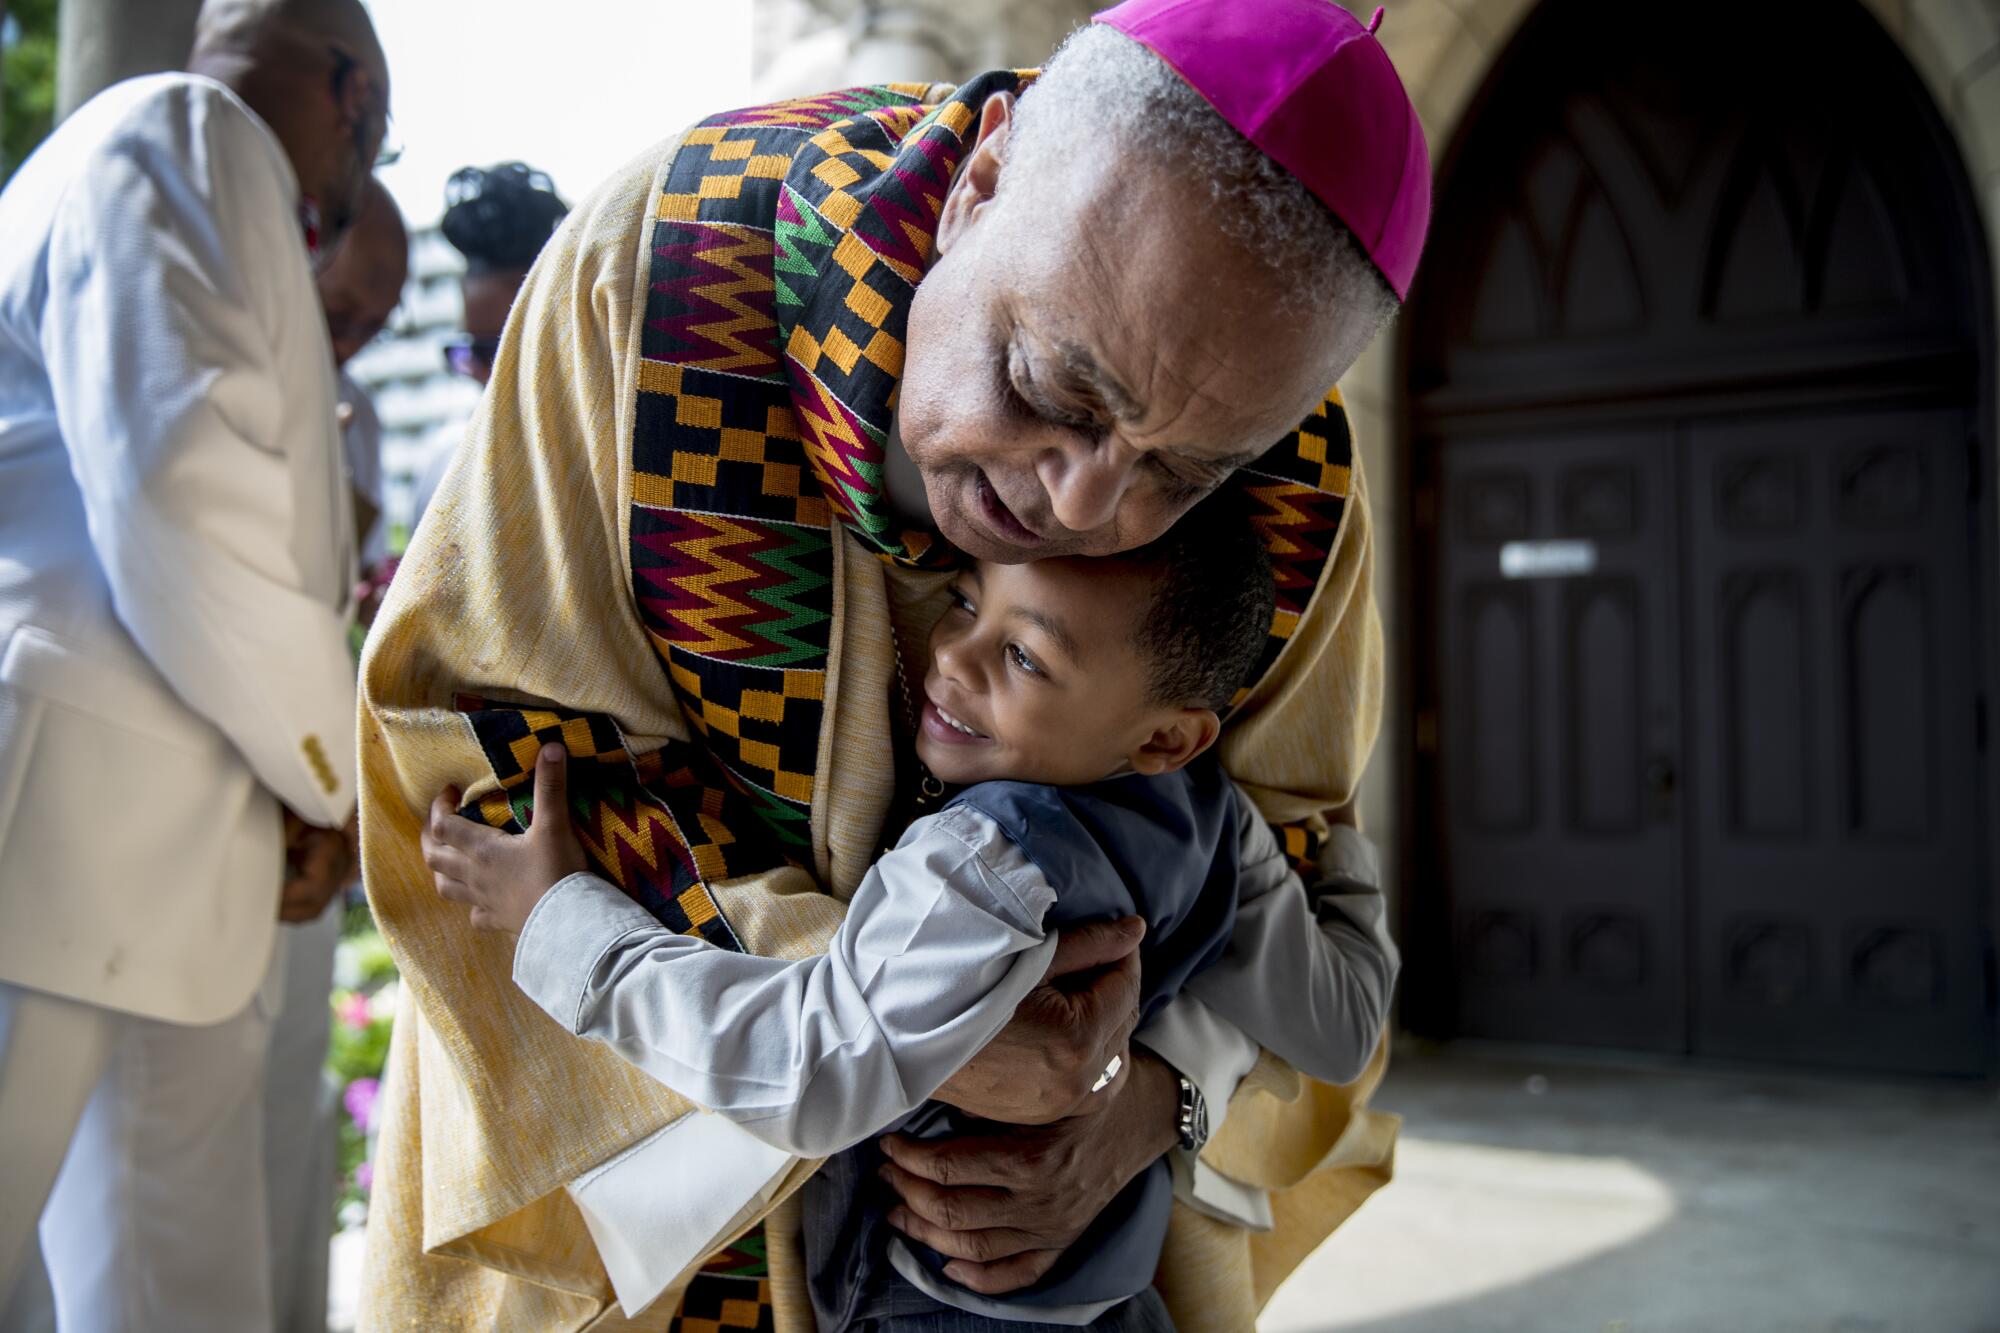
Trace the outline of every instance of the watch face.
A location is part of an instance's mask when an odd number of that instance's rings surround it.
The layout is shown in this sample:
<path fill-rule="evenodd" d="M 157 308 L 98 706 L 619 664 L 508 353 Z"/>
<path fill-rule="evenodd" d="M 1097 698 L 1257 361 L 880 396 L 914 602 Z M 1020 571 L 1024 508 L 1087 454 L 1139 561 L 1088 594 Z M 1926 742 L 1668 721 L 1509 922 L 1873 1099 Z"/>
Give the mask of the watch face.
<path fill-rule="evenodd" d="M 1205 1142 L 1208 1135 L 1208 1119 L 1206 1113 L 1205 1099 L 1196 1085 L 1183 1075 L 1181 1079 L 1181 1101 L 1179 1121 L 1181 1146 L 1188 1151 L 1198 1150 Z"/>

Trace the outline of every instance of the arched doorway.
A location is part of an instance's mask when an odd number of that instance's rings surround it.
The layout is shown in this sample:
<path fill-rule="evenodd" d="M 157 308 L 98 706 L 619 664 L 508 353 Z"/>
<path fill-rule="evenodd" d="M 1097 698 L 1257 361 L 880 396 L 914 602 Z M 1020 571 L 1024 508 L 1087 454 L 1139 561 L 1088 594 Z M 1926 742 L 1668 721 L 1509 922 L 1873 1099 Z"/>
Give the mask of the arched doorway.
<path fill-rule="evenodd" d="M 1682 11 L 1550 0 L 1524 25 L 1467 118 L 1442 180 L 1430 256 L 1409 324 L 1416 683 L 1414 890 L 1406 1019 L 1426 1032 L 1949 1073 L 1986 1068 L 1992 1057 L 1985 853 L 1981 550 L 1986 270 L 1965 181 L 1927 96 L 1899 52 L 1858 4 L 1768 0 L 1695 25 Z"/>

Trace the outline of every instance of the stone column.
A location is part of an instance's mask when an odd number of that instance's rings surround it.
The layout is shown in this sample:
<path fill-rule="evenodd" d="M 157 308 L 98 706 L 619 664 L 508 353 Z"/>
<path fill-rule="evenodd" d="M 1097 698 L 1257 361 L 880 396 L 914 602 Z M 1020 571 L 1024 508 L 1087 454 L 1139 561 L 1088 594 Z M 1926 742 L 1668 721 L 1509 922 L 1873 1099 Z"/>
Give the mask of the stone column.
<path fill-rule="evenodd" d="M 108 85 L 133 76 L 181 67 L 188 53 L 200 0 L 62 0 L 58 20 L 58 118 L 64 117 Z"/>
<path fill-rule="evenodd" d="M 1037 65 L 1100 5 L 1087 0 L 756 0 L 752 59 L 760 97 L 794 96 L 841 86 L 877 82 L 938 81 L 957 82 L 988 69 Z"/>

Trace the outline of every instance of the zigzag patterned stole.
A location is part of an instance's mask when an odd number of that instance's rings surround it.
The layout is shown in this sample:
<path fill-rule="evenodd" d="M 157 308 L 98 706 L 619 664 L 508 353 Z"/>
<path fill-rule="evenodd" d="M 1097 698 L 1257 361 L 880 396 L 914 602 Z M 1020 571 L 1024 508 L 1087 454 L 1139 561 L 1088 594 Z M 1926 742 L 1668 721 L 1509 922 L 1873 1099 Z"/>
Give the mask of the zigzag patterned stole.
<path fill-rule="evenodd" d="M 947 556 L 925 534 L 901 532 L 883 516 L 882 455 L 902 367 L 904 325 L 948 185 L 985 95 L 1020 84 L 1015 74 L 988 75 L 934 108 L 918 103 L 919 86 L 867 88 L 716 116 L 690 133 L 670 166 L 657 207 L 632 457 L 631 551 L 638 608 L 692 728 L 760 823 L 730 830 L 729 874 L 811 857 L 809 834 L 832 625 L 833 524 L 838 518 L 887 557 L 920 562 Z"/>
<path fill-rule="evenodd" d="M 729 817 L 738 798 L 728 787 L 714 784 L 690 746 L 632 754 L 615 722 L 607 716 L 550 708 L 492 705 L 479 696 L 459 695 L 455 701 L 502 786 L 460 810 L 461 815 L 510 832 L 523 832 L 531 819 L 535 760 L 544 744 L 563 744 L 570 757 L 569 796 L 574 827 L 593 867 L 676 932 L 698 934 L 713 944 L 740 951 L 742 946 L 708 892 L 707 881 L 721 877 Z"/>
<path fill-rule="evenodd" d="M 628 526 L 635 604 L 695 738 L 655 756 L 629 756 L 609 719 L 468 699 L 459 708 L 493 764 L 503 790 L 463 812 L 500 826 L 522 828 L 532 794 L 532 745 L 547 739 L 570 744 L 573 798 L 606 855 L 599 868 L 678 930 L 699 914 L 716 924 L 703 933 L 735 940 L 706 885 L 811 857 L 809 830 L 833 622 L 834 521 L 846 522 L 885 557 L 919 563 L 951 558 L 924 533 L 902 533 L 883 519 L 881 455 L 901 367 L 906 311 L 926 260 L 942 198 L 984 96 L 1020 86 L 1021 76 L 1002 71 L 968 85 L 937 107 L 919 103 L 926 84 L 858 88 L 716 115 L 690 132 L 670 162 L 648 241 L 649 282 L 631 442 L 632 500 Z"/>

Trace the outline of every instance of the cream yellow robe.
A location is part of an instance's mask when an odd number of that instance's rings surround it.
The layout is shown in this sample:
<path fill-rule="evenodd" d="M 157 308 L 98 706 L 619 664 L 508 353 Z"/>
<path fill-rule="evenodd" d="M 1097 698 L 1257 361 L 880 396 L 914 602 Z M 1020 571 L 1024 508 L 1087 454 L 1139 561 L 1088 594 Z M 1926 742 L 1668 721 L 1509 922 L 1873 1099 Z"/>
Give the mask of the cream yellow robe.
<path fill-rule="evenodd" d="M 430 799 L 449 782 L 478 794 L 495 786 L 487 761 L 452 701 L 461 692 L 603 713 L 617 720 L 635 753 L 688 733 L 630 592 L 628 459 L 647 273 L 642 242 L 676 139 L 647 152 L 576 209 L 535 267 L 514 310 L 487 394 L 402 566 L 368 646 L 360 724 L 363 851 L 371 902 L 404 976 L 370 1208 L 362 1328 L 557 1330 L 668 1327 L 675 1296 L 626 1321 L 565 1184 L 692 1111 L 689 1103 L 603 1049 L 565 1034 L 510 983 L 512 938 L 472 931 L 462 910 L 437 898 L 417 846 Z M 1235 1180 L 1273 1190 L 1277 1229 L 1258 1236 L 1178 1207 L 1159 1281 L 1183 1333 L 1241 1333 L 1281 1279 L 1390 1174 L 1395 1120 L 1362 1107 L 1383 1069 L 1380 1053 L 1367 1076 L 1347 1090 L 1306 1083 L 1267 1054 L 1237 1096 L 1205 1160 Z M 789 958 L 819 953 L 871 858 L 892 793 L 890 625 L 912 643 L 936 614 L 941 577 L 889 566 L 847 536 L 836 561 L 833 643 L 812 835 L 818 882 L 789 867 L 726 884 L 728 920 L 751 952 Z M 1272 821 L 1317 818 L 1348 804 L 1378 730 L 1381 664 L 1366 493 L 1356 470 L 1336 547 L 1305 617 L 1272 672 L 1230 718 L 1219 753 Z M 794 1210 L 781 1203 L 769 1219 L 771 1286 L 780 1333 L 813 1327 L 798 1262 Z M 700 1161 L 660 1188 L 701 1190 Z M 780 1196 L 810 1172 L 800 1163 Z"/>

